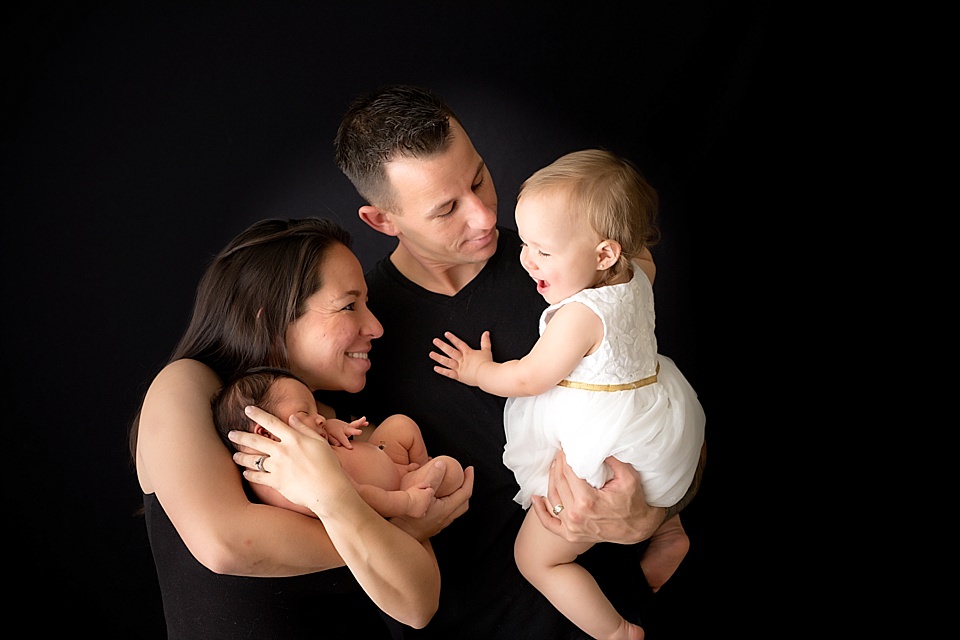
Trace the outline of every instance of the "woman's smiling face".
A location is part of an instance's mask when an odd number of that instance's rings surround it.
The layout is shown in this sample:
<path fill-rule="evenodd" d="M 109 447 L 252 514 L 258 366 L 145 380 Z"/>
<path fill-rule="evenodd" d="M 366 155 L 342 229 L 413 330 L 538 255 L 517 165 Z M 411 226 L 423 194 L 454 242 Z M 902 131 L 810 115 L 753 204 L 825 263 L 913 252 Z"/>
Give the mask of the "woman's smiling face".
<path fill-rule="evenodd" d="M 363 388 L 371 363 L 368 357 L 372 341 L 383 334 L 383 327 L 367 306 L 367 289 L 360 263 L 352 251 L 345 246 L 338 244 L 330 248 L 320 266 L 323 286 L 306 300 L 307 311 L 286 329 L 286 344 L 291 371 L 304 380 L 312 390 L 341 390 L 355 393 Z"/>

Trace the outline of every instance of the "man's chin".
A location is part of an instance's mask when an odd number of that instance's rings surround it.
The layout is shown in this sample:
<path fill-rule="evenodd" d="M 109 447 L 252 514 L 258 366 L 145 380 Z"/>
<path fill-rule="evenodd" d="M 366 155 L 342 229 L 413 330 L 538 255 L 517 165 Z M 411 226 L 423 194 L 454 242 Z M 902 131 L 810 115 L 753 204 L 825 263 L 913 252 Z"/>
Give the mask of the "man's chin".
<path fill-rule="evenodd" d="M 498 236 L 498 231 L 494 230 L 493 232 L 475 240 L 472 240 L 464 244 L 461 248 L 464 254 L 473 256 L 473 261 L 478 262 L 488 260 L 496 252 Z"/>

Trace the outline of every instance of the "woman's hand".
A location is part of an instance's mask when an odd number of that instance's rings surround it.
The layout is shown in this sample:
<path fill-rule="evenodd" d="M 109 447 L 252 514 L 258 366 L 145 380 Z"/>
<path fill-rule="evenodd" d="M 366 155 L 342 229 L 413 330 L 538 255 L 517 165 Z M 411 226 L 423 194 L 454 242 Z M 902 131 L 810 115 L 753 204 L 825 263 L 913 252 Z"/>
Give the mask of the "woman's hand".
<path fill-rule="evenodd" d="M 231 441 L 257 449 L 264 454 L 234 454 L 234 460 L 246 468 L 244 475 L 249 481 L 274 488 L 291 501 L 311 509 L 321 520 L 333 544 L 363 589 L 380 608 L 402 623 L 419 628 L 426 625 L 438 608 L 441 576 L 429 542 L 421 542 L 383 518 L 364 502 L 343 470 L 331 446 L 324 437 L 306 426 L 294 416 L 289 426 L 276 417 L 256 407 L 247 407 L 246 414 L 280 440 L 276 441 L 250 433 L 233 431 L 229 435 Z M 261 455 L 265 456 L 260 463 L 261 470 L 255 470 Z"/>
<path fill-rule="evenodd" d="M 571 542 L 609 542 L 632 544 L 649 538 L 665 519 L 665 508 L 647 506 L 638 472 L 631 466 L 611 456 L 605 460 L 615 474 L 602 488 L 596 489 L 577 476 L 567 463 L 562 449 L 551 466 L 547 497 L 533 496 L 533 507 L 543 526 L 557 535 Z"/>
<path fill-rule="evenodd" d="M 290 425 L 260 408 L 251 406 L 246 408 L 246 414 L 276 437 L 276 441 L 261 435 L 240 431 L 230 431 L 229 438 L 233 442 L 259 451 L 263 454 L 234 453 L 233 460 L 245 468 L 243 475 L 248 481 L 273 488 L 290 501 L 310 509 L 322 519 L 335 508 L 345 492 L 355 492 L 353 485 L 344 473 L 331 446 L 323 436 L 305 425 L 297 417 L 292 417 Z"/>

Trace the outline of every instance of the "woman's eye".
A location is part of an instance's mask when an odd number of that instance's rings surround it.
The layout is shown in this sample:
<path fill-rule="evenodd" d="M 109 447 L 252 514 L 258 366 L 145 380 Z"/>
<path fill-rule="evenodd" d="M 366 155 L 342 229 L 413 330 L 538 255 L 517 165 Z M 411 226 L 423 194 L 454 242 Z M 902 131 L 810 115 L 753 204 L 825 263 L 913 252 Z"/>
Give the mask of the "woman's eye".
<path fill-rule="evenodd" d="M 351 303 L 346 305 L 345 305 L 342 310 L 353 311 L 355 310 L 356 304 L 357 303 Z"/>

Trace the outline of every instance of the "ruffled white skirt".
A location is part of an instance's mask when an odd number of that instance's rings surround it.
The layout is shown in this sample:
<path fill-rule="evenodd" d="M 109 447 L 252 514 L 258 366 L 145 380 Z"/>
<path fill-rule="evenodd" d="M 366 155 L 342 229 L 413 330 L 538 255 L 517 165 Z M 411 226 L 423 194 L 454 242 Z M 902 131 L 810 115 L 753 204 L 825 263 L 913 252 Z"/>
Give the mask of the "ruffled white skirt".
<path fill-rule="evenodd" d="M 533 495 L 546 495 L 549 467 L 560 447 L 564 450 L 568 463 L 577 475 L 598 489 L 613 476 L 604 461 L 609 455 L 632 465 L 640 472 L 647 503 L 654 506 L 670 507 L 680 500 L 693 480 L 704 436 L 705 415 L 694 390 L 670 358 L 660 355 L 658 382 L 629 391 L 592 391 L 558 386 L 540 395 L 507 399 L 504 412 L 506 439 L 503 461 L 514 473 L 520 489 L 514 499 L 527 509 Z"/>

